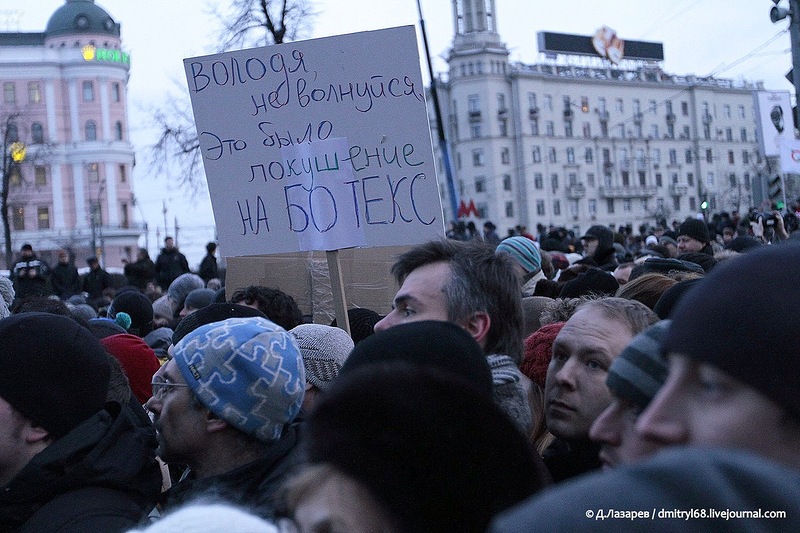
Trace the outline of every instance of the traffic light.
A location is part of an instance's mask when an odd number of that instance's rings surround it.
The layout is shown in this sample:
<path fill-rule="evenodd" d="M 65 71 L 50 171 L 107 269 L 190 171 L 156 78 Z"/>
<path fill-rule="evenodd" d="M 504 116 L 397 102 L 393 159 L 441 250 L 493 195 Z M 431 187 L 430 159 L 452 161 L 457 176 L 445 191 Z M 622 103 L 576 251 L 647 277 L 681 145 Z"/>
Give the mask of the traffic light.
<path fill-rule="evenodd" d="M 782 177 L 779 173 L 775 175 L 768 176 L 767 181 L 767 191 L 769 200 L 771 204 L 777 206 L 778 209 L 782 209 L 785 207 L 783 195 L 783 188 Z"/>

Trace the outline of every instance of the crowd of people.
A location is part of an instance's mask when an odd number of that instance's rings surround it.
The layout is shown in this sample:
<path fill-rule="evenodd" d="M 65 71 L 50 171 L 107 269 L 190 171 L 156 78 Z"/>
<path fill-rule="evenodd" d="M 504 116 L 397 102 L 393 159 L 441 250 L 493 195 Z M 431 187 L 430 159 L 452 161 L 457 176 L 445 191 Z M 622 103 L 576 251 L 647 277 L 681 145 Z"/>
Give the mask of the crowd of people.
<path fill-rule="evenodd" d="M 212 242 L 196 274 L 169 238 L 155 263 L 144 250 L 125 269 L 127 285 L 113 288 L 95 257 L 88 260 L 89 272 L 79 277 L 66 252 L 52 270 L 25 244 L 11 277 L 0 280 L 0 531 L 233 531 L 354 532 L 648 530 L 800 531 L 800 320 L 795 306 L 800 294 L 800 244 L 795 219 L 767 213 L 733 214 L 639 228 L 594 225 L 577 237 L 564 228 L 515 228 L 502 240 L 494 224 L 456 223 L 445 238 L 407 248 L 390 268 L 398 288 L 385 317 L 369 309 L 349 309 L 350 334 L 335 324 L 313 324 L 291 295 L 271 286 L 223 287 Z"/>

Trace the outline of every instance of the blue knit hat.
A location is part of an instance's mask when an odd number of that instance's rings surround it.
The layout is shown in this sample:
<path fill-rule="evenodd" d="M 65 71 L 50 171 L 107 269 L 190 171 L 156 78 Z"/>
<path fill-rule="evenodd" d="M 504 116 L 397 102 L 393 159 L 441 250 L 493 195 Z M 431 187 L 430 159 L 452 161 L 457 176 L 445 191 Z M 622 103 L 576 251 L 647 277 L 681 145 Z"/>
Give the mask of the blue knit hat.
<path fill-rule="evenodd" d="M 521 236 L 513 236 L 505 239 L 497 246 L 496 253 L 504 252 L 509 254 L 514 260 L 522 266 L 526 273 L 537 273 L 541 268 L 541 256 L 539 251 L 535 244 L 531 239 Z"/>
<path fill-rule="evenodd" d="M 284 425 L 293 420 L 300 411 L 305 389 L 305 372 L 301 354 L 293 335 L 265 318 L 252 317 L 229 319 L 204 325 L 186 335 L 175 347 L 173 357 L 183 377 L 201 403 L 216 415 L 233 426 L 263 442 L 270 442 L 279 439 Z"/>

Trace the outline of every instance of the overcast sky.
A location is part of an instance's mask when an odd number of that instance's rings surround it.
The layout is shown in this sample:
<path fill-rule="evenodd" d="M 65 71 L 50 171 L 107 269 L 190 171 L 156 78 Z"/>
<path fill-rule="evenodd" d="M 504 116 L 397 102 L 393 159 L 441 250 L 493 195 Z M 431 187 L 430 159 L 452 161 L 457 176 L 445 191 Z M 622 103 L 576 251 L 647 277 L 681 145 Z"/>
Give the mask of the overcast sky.
<path fill-rule="evenodd" d="M 539 30 L 589 35 L 605 24 L 625 39 L 663 42 L 665 55 L 664 70 L 676 74 L 716 75 L 723 78 L 763 80 L 768 90 L 791 90 L 784 76 L 791 65 L 788 19 L 773 25 L 769 18 L 770 0 L 681 0 L 659 1 L 623 0 L 495 0 L 498 30 L 511 52 L 511 59 L 531 63 L 539 59 L 535 36 Z M 136 217 L 163 228 L 162 199 L 166 199 L 169 231 L 173 231 L 174 217 L 181 228 L 180 243 L 194 269 L 202 257 L 204 243 L 214 237 L 213 219 L 207 194 L 192 200 L 170 186 L 169 177 L 149 175 L 143 152 L 156 135 L 148 125 L 149 109 L 162 103 L 166 92 L 178 92 L 177 84 L 185 83 L 181 59 L 212 52 L 218 27 L 207 5 L 228 5 L 223 1 L 189 0 L 96 0 L 122 27 L 123 47 L 131 53 L 131 75 L 129 87 L 130 134 L 137 150 L 137 166 L 134 173 L 135 192 L 141 208 Z M 313 38 L 418 23 L 417 0 L 320 0 L 314 3 L 319 13 L 313 24 Z M 14 0 L 0 0 L 0 31 L 43 31 L 51 14 L 62 4 L 64 0 L 35 0 L 24 3 Z M 420 0 L 437 73 L 447 68 L 443 60 L 453 36 L 452 2 L 447 0 Z M 157 247 L 151 234 L 150 252 Z"/>

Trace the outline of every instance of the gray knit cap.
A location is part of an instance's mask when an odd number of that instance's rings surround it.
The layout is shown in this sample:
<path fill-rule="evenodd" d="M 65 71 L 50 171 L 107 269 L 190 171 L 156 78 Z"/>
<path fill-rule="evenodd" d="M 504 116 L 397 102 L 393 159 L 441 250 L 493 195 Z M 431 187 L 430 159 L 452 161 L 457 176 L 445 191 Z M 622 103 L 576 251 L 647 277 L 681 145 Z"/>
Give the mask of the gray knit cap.
<path fill-rule="evenodd" d="M 315 324 L 301 324 L 290 330 L 299 345 L 305 368 L 307 382 L 324 391 L 338 375 L 340 369 L 354 347 L 352 340 L 342 328 Z"/>
<path fill-rule="evenodd" d="M 186 273 L 179 276 L 170 284 L 167 294 L 172 301 L 179 307 L 183 306 L 186 298 L 189 293 L 195 289 L 202 288 L 206 285 L 197 274 Z"/>
<path fill-rule="evenodd" d="M 614 394 L 632 401 L 644 409 L 648 405 L 666 380 L 667 372 L 666 362 L 661 355 L 661 346 L 667 330 L 671 324 L 671 320 L 661 320 L 646 329 L 634 337 L 628 345 L 612 363 L 609 368 L 606 380 L 606 384 Z"/>

